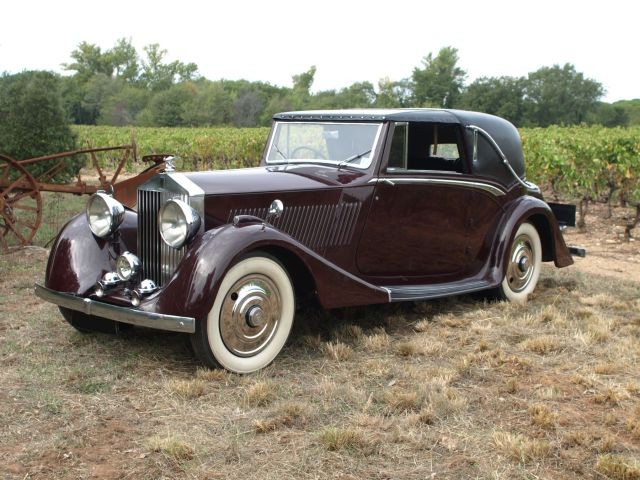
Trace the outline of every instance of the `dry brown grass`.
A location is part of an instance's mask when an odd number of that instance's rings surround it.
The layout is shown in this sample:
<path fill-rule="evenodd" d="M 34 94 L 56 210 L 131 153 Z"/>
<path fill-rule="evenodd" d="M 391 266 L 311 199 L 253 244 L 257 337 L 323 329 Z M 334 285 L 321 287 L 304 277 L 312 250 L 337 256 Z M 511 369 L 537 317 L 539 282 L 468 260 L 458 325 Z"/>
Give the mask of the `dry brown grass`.
<path fill-rule="evenodd" d="M 529 407 L 528 411 L 530 415 L 532 424 L 545 429 L 550 429 L 554 427 L 556 423 L 557 419 L 557 415 L 550 410 L 546 405 L 540 404 L 535 404 Z"/>
<path fill-rule="evenodd" d="M 637 459 L 630 459 L 615 455 L 603 455 L 598 458 L 594 469 L 599 473 L 613 480 L 640 480 L 640 464 Z"/>
<path fill-rule="evenodd" d="M 384 402 L 392 413 L 401 413 L 412 412 L 420 410 L 425 400 L 423 395 L 419 391 L 413 390 L 406 391 L 396 388 L 394 388 L 384 393 Z"/>
<path fill-rule="evenodd" d="M 636 440 L 640 440 L 640 418 L 635 417 L 637 418 L 632 418 L 628 419 L 626 423 L 628 431 L 631 433 L 632 437 Z"/>
<path fill-rule="evenodd" d="M 372 352 L 380 353 L 381 352 L 385 352 L 389 347 L 391 343 L 390 336 L 382 329 L 378 328 L 371 334 L 363 337 L 362 343 L 364 348 Z"/>
<path fill-rule="evenodd" d="M 348 360 L 352 358 L 353 354 L 353 349 L 348 345 L 339 341 L 334 342 L 328 342 L 324 344 L 322 349 L 326 357 L 339 362 L 343 362 Z"/>
<path fill-rule="evenodd" d="M 328 312 L 313 310 L 298 312 L 290 342 L 273 364 L 257 374 L 241 376 L 201 367 L 186 347 L 184 336 L 135 328 L 118 336 L 76 334 L 62 319 L 55 308 L 32 297 L 31 284 L 41 278 L 46 256 L 31 250 L 19 256 L 0 257 L 0 451 L 2 479 L 159 478 L 202 480 L 213 477 L 254 479 L 381 478 L 421 479 L 426 478 L 536 478 L 637 479 L 640 454 L 640 316 L 640 285 L 579 274 L 572 270 L 544 269 L 537 294 L 524 306 L 489 302 L 467 297 Z"/>
<path fill-rule="evenodd" d="M 522 348 L 538 354 L 543 355 L 547 354 L 561 350 L 562 346 L 561 341 L 551 336 L 537 336 L 532 338 L 528 339 L 521 343 Z"/>
<path fill-rule="evenodd" d="M 358 453 L 364 455 L 371 455 L 378 444 L 374 439 L 370 438 L 360 429 L 349 427 L 327 427 L 320 432 L 320 440 L 323 446 L 329 451 L 335 452 L 345 450 L 354 453 Z"/>
<path fill-rule="evenodd" d="M 423 346 L 418 342 L 414 340 L 409 340 L 398 342 L 395 346 L 395 353 L 400 356 L 407 357 L 420 355 L 424 355 L 425 351 Z"/>
<path fill-rule="evenodd" d="M 173 435 L 160 436 L 156 435 L 147 439 L 147 446 L 151 451 L 161 453 L 177 461 L 189 460 L 193 458 L 196 450 L 188 443 L 180 437 Z"/>
<path fill-rule="evenodd" d="M 533 438 L 529 438 L 523 435 L 500 431 L 494 433 L 492 438 L 496 449 L 504 455 L 515 461 L 525 463 L 534 461 L 538 461 L 549 455 L 551 448 L 550 444 L 546 441 Z"/>
<path fill-rule="evenodd" d="M 288 402 L 278 407 L 268 418 L 257 418 L 253 420 L 253 425 L 256 431 L 260 433 L 265 433 L 283 428 L 288 428 L 296 426 L 303 426 L 307 421 L 310 415 L 310 408 L 308 405 L 296 402 Z"/>
<path fill-rule="evenodd" d="M 273 382 L 265 381 L 257 381 L 249 386 L 246 390 L 243 399 L 244 404 L 249 407 L 263 407 L 271 403 L 276 397 L 277 391 L 277 387 Z"/>
<path fill-rule="evenodd" d="M 167 387 L 169 391 L 184 399 L 195 399 L 205 394 L 207 383 L 201 377 L 197 377 L 194 379 L 173 379 L 169 380 Z"/>

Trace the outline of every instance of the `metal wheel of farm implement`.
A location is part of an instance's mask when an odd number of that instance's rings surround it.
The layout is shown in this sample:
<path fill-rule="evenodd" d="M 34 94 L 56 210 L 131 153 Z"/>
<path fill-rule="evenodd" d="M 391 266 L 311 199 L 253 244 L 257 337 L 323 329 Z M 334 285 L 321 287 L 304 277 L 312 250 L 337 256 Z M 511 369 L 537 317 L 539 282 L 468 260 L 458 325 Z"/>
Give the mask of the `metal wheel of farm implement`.
<path fill-rule="evenodd" d="M 42 198 L 36 182 L 32 175 L 18 162 L 8 157 L 0 155 L 0 251 L 4 252 L 27 245 L 32 241 L 42 221 Z"/>

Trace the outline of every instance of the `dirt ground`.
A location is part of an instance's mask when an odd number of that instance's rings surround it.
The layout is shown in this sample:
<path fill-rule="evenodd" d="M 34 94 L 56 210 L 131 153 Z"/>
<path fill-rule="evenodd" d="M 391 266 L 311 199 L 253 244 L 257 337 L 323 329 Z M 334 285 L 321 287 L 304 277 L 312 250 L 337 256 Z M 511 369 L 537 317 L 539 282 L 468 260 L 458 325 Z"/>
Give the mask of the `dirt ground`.
<path fill-rule="evenodd" d="M 560 269 L 545 265 L 536 291 L 525 306 L 464 296 L 434 301 L 326 311 L 311 309 L 297 312 L 290 341 L 274 363 L 257 374 L 241 376 L 204 368 L 191 355 L 184 335 L 134 328 L 118 336 L 79 333 L 66 324 L 56 307 L 33 296 L 33 282 L 42 280 L 48 252 L 40 247 L 0 256 L 0 479 L 214 479 L 307 480 L 546 479 L 640 480 L 640 240 L 625 242 L 621 239 L 626 212 L 618 208 L 610 220 L 594 212 L 587 220 L 587 232 L 567 231 L 567 243 L 585 246 L 589 254 L 573 267 Z"/>
<path fill-rule="evenodd" d="M 582 232 L 575 228 L 570 228 L 565 231 L 564 236 L 567 244 L 585 247 L 588 255 L 584 258 L 574 257 L 575 263 L 573 267 L 584 272 L 610 276 L 625 280 L 640 282 L 640 224 L 632 232 L 632 238 L 626 242 L 624 238 L 624 232 L 627 221 L 633 214 L 632 209 L 614 208 L 611 218 L 605 218 L 608 210 L 604 205 L 598 204 L 590 207 L 591 213 L 586 217 L 587 226 L 586 230 Z"/>

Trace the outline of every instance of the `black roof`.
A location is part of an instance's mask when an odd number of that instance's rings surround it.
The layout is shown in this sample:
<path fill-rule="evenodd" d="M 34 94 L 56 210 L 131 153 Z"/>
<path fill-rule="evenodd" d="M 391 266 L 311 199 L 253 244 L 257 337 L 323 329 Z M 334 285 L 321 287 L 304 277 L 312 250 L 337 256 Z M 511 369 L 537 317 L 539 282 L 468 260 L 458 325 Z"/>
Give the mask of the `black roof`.
<path fill-rule="evenodd" d="M 499 122 L 511 125 L 507 121 L 499 117 L 483 113 L 460 110 L 448 109 L 420 108 L 376 109 L 313 110 L 309 111 L 295 111 L 278 113 L 273 116 L 274 120 L 303 120 L 362 121 L 394 121 L 448 123 L 457 123 L 465 125 L 473 123 L 484 128 L 482 124 Z"/>
<path fill-rule="evenodd" d="M 413 109 L 355 109 L 333 110 L 300 111 L 286 112 L 275 114 L 273 118 L 277 120 L 294 120 L 351 121 L 355 120 L 360 121 L 415 121 L 445 123 L 459 123 L 459 120 L 447 110 L 438 109 L 417 108 Z"/>
<path fill-rule="evenodd" d="M 373 121 L 416 122 L 425 122 L 447 124 L 458 124 L 463 127 L 476 126 L 489 133 L 503 152 L 519 176 L 524 177 L 524 161 L 519 133 L 513 124 L 502 118 L 484 113 L 451 109 L 407 108 L 405 109 L 355 109 L 333 110 L 298 111 L 278 113 L 273 116 L 273 120 L 288 121 Z M 472 132 L 467 128 L 468 144 L 470 144 Z M 484 162 L 480 159 L 481 167 Z M 496 162 L 492 161 L 490 167 Z"/>

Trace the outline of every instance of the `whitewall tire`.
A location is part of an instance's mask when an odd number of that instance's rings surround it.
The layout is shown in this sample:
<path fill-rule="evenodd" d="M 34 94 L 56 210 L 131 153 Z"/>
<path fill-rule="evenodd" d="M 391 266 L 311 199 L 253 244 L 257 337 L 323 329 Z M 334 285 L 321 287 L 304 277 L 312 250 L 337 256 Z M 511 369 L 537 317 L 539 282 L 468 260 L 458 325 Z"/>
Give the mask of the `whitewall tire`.
<path fill-rule="evenodd" d="M 192 338 L 192 343 L 196 354 L 210 366 L 220 366 L 234 373 L 250 373 L 261 369 L 270 364 L 284 347 L 292 327 L 295 310 L 295 298 L 292 283 L 287 272 L 276 259 L 266 255 L 255 255 L 243 259 L 230 268 L 222 281 L 213 305 L 206 319 L 201 322 Z"/>
<path fill-rule="evenodd" d="M 542 257 L 542 249 L 539 233 L 531 223 L 524 223 L 519 226 L 511 243 L 504 277 L 498 290 L 502 298 L 517 303 L 525 303 L 536 287 L 540 273 Z"/>

